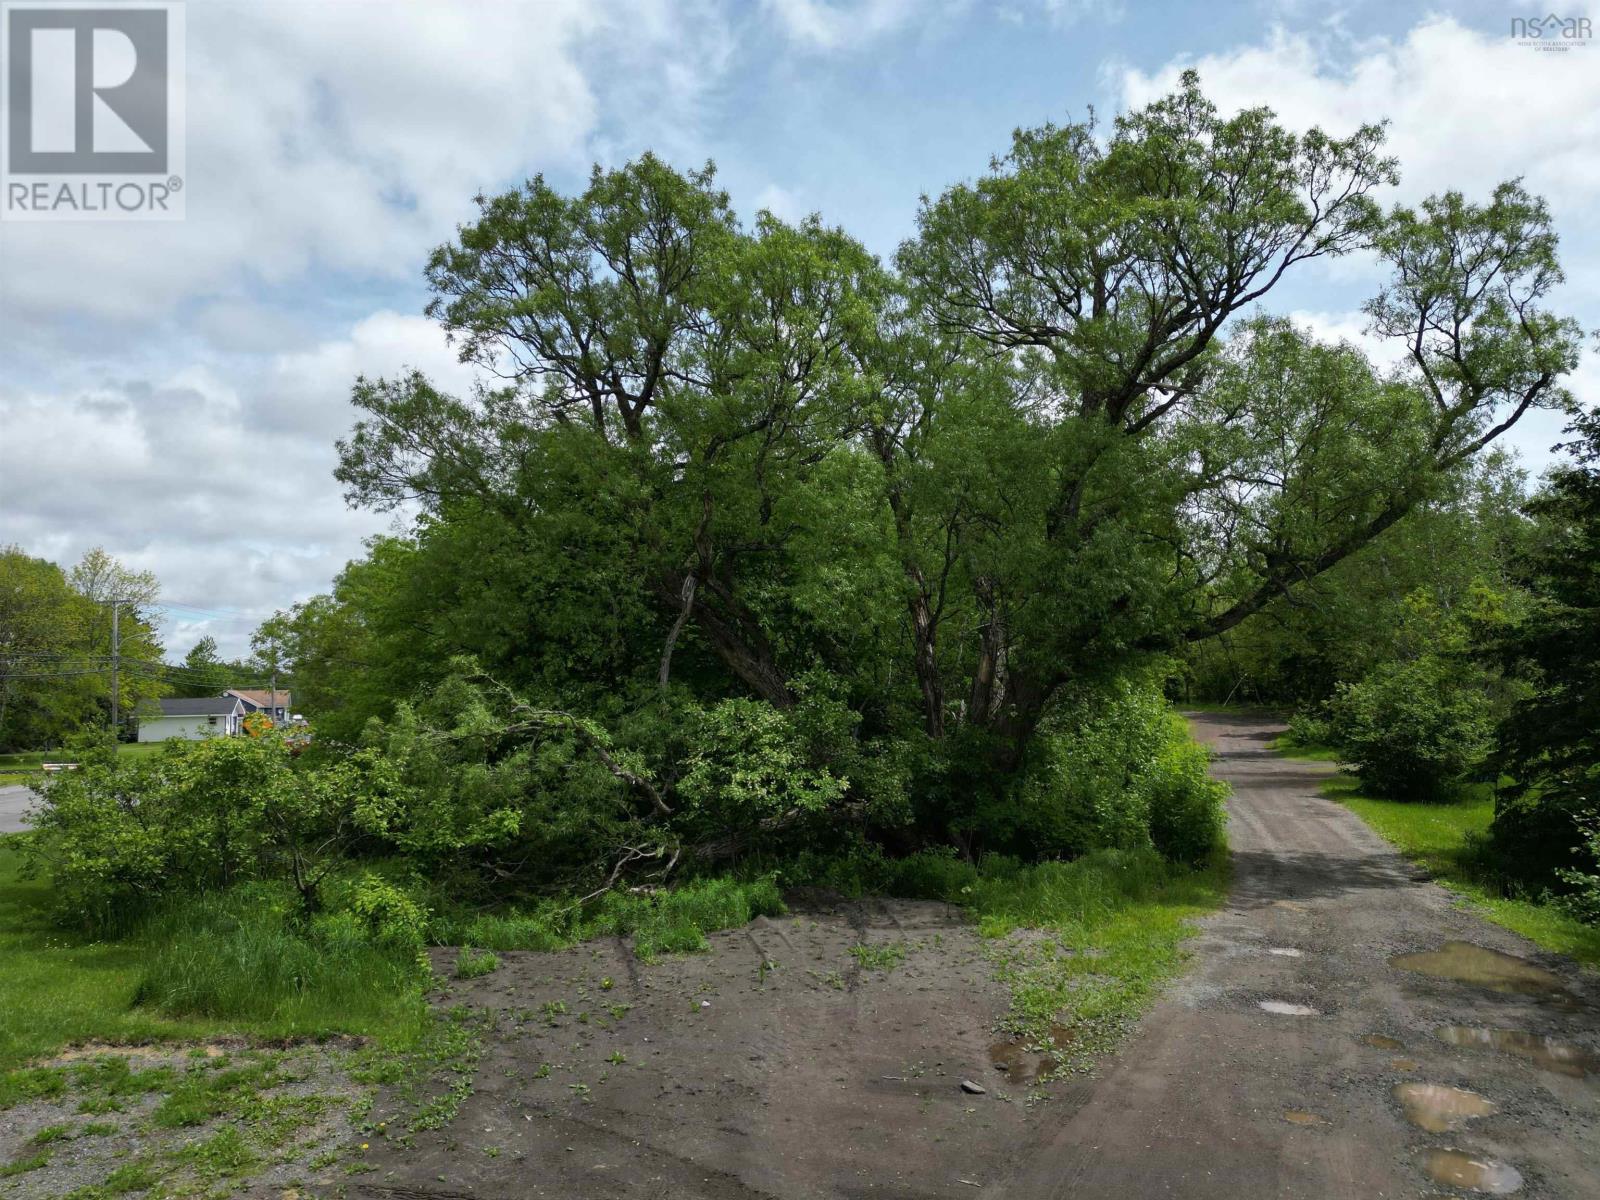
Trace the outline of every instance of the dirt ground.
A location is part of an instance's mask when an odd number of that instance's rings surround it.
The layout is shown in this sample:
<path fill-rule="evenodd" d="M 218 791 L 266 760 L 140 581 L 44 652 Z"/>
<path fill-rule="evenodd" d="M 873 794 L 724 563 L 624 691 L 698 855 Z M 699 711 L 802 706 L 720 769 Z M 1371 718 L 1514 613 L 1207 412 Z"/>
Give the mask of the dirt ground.
<path fill-rule="evenodd" d="M 1505 1194 L 1590 1200 L 1600 1195 L 1600 995 L 1595 977 L 1462 910 L 1347 811 L 1316 792 L 1324 766 L 1278 759 L 1266 747 L 1279 727 L 1246 717 L 1202 718 L 1197 732 L 1220 751 L 1215 772 L 1235 786 L 1229 828 L 1236 874 L 1229 905 L 1204 923 L 1193 964 L 1097 1077 L 1028 1086 L 1041 1056 L 995 1035 L 1007 1002 L 975 930 L 945 906 L 887 901 L 818 906 L 713 937 L 713 953 L 640 966 L 620 942 L 557 954 L 506 954 L 498 972 L 454 987 L 444 1003 L 465 1006 L 487 1029 L 482 1060 L 454 1121 L 444 1129 L 374 1144 L 351 1192 L 376 1197 L 891 1197 L 1189 1197 L 1233 1200 Z"/>
<path fill-rule="evenodd" d="M 1030 1126 L 1029 1086 L 1043 1056 L 1001 1038 L 993 1027 L 1008 1005 L 977 933 L 958 911 L 939 904 L 875 900 L 795 905 L 791 914 L 711 937 L 713 953 L 640 964 L 620 940 L 555 954 L 504 954 L 497 972 L 455 985 L 445 1003 L 469 1005 L 493 1023 L 472 1091 L 447 1129 L 416 1135 L 409 1150 L 391 1141 L 368 1156 L 375 1170 L 352 1183 L 363 1194 L 495 1197 L 964 1197 L 1003 1178 Z M 1059 1097 L 1070 1094 L 1070 1084 L 1042 1089 Z"/>

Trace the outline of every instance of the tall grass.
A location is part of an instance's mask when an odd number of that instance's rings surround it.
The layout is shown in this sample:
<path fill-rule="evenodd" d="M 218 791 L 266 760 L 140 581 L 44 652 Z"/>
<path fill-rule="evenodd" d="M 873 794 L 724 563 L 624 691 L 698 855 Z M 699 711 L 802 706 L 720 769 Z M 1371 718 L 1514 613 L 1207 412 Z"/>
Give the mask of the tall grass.
<path fill-rule="evenodd" d="M 708 947 L 705 933 L 742 926 L 758 915 L 779 915 L 785 910 L 776 879 L 767 876 L 749 880 L 722 877 L 693 880 L 652 896 L 610 891 L 584 907 L 557 902 L 487 914 L 447 913 L 435 919 L 432 935 L 435 941 L 494 950 L 556 950 L 599 936 L 632 937 L 636 956 L 647 960 L 664 953 L 705 951 Z"/>
<path fill-rule="evenodd" d="M 284 1036 L 341 1032 L 398 1031 L 421 1025 L 423 972 L 414 954 L 373 944 L 359 925 L 337 914 L 305 924 L 292 918 L 288 898 L 264 887 L 245 887 L 177 902 L 149 921 L 138 938 L 152 949 L 135 1001 L 168 1014 L 237 1021 Z"/>

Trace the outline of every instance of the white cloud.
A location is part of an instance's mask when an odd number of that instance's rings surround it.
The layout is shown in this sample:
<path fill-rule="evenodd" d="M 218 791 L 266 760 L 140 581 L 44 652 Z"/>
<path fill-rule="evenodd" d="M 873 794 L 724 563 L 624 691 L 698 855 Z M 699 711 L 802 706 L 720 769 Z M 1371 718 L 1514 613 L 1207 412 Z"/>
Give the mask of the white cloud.
<path fill-rule="evenodd" d="M 92 545 L 102 544 L 133 566 L 156 571 L 168 598 L 207 609 L 238 610 L 239 616 L 189 620 L 171 635 L 178 651 L 208 631 L 231 653 L 240 650 L 255 620 L 327 587 L 334 574 L 359 551 L 362 538 L 387 529 L 388 518 L 346 509 L 333 476 L 335 440 L 356 417 L 348 396 L 356 374 L 392 375 L 407 367 L 420 368 L 445 387 L 465 390 L 471 380 L 432 321 L 383 311 L 357 322 L 345 336 L 290 353 L 228 356 L 203 365 L 187 364 L 148 380 L 112 379 L 70 394 L 0 389 L 0 423 L 8 449 L 0 543 L 17 542 L 35 554 L 70 563 Z"/>
<path fill-rule="evenodd" d="M 496 0 L 468 5 L 217 1 L 189 6 L 186 91 L 188 119 L 187 220 L 173 223 L 8 224 L 0 227 L 0 313 L 7 327 L 60 314 L 146 324 L 195 294 L 236 294 L 242 287 L 291 284 L 312 270 L 404 281 L 415 280 L 424 250 L 467 214 L 475 190 L 497 188 L 533 169 L 588 166 L 588 140 L 602 123 L 604 105 L 585 75 L 584 57 L 597 52 L 626 67 L 632 86 L 649 89 L 658 121 L 688 123 L 700 89 L 709 85 L 726 53 L 726 40 L 702 11 L 696 31 L 664 18 L 661 0 L 541 0 L 537 5 Z"/>
<path fill-rule="evenodd" d="M 1433 16 L 1399 38 L 1356 40 L 1337 34 L 1321 36 L 1277 29 L 1262 43 L 1196 59 L 1180 58 L 1153 72 L 1126 69 L 1119 80 L 1122 101 L 1134 107 L 1171 90 L 1184 67 L 1197 67 L 1206 92 L 1226 110 L 1268 104 L 1290 128 L 1318 126 L 1339 134 L 1365 122 L 1390 121 L 1389 150 L 1399 157 L 1402 173 L 1400 195 L 1409 200 L 1450 187 L 1484 192 L 1504 179 L 1524 174 L 1531 188 L 1575 215 L 1587 211 L 1600 184 L 1600 45 L 1555 55 L 1520 46 L 1506 34 L 1477 32 L 1446 16 Z"/>
<path fill-rule="evenodd" d="M 928 5 L 918 5 L 917 0 L 765 0 L 765 6 L 785 33 L 793 40 L 813 50 L 824 51 L 859 48 L 881 36 L 905 27 L 919 11 L 927 12 Z"/>

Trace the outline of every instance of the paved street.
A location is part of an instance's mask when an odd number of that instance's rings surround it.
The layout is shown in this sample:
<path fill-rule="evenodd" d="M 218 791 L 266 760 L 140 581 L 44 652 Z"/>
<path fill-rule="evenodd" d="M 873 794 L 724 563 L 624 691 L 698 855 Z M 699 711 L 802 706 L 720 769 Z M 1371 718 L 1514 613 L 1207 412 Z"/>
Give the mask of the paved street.
<path fill-rule="evenodd" d="M 34 804 L 35 796 L 29 788 L 18 785 L 0 786 L 0 834 L 20 831 L 26 827 L 23 817 L 25 812 Z"/>

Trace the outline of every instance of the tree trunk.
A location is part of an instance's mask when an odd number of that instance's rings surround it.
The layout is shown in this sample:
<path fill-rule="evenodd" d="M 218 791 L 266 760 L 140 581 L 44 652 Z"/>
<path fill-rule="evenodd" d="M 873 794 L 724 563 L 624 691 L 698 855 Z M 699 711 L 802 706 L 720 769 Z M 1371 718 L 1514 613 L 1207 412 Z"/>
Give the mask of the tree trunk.
<path fill-rule="evenodd" d="M 925 591 L 919 588 L 908 600 L 914 644 L 914 664 L 924 704 L 926 732 L 930 738 L 938 739 L 944 736 L 944 694 L 937 663 L 937 624 Z M 920 581 L 920 571 L 915 571 L 915 579 Z M 908 567 L 908 574 L 916 570 L 912 567 Z"/>
<path fill-rule="evenodd" d="M 780 708 L 793 707 L 795 699 L 776 663 L 770 643 L 754 617 L 719 580 L 701 580 L 698 602 L 693 605 L 691 617 L 708 644 L 729 669 L 759 697 Z M 686 576 L 672 571 L 658 582 L 657 592 L 681 611 Z"/>

